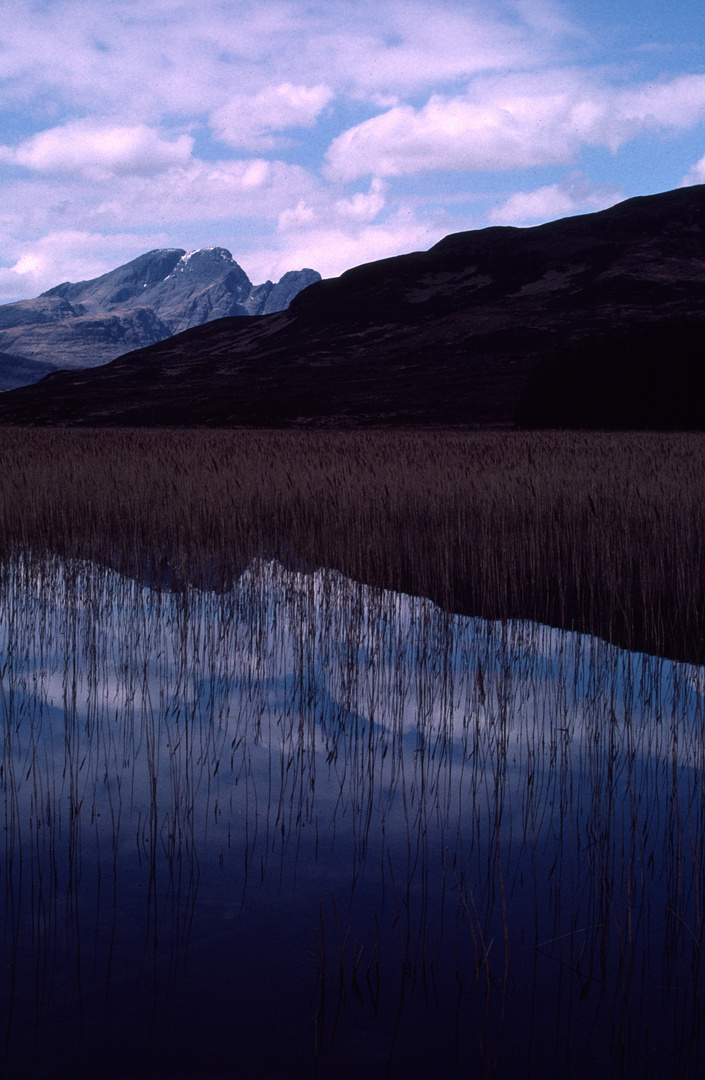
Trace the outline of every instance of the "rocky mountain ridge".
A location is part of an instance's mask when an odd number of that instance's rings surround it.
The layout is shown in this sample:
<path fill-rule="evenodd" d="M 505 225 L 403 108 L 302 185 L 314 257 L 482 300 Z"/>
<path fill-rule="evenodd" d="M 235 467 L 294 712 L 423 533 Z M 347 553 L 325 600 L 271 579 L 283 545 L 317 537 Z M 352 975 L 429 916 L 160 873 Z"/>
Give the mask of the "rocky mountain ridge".
<path fill-rule="evenodd" d="M 182 426 L 514 426 L 705 427 L 705 185 L 627 200 L 607 210 L 529 228 L 497 227 L 450 235 L 430 249 L 356 267 L 338 278 L 317 282 L 296 296 L 286 311 L 246 318 L 224 318 L 194 328 L 93 370 L 52 373 L 36 385 L 5 393 L 0 401 L 0 423 Z"/>
<path fill-rule="evenodd" d="M 106 363 L 126 352 L 159 342 L 188 328 L 222 317 L 264 314 L 284 310 L 298 292 L 321 277 L 311 269 L 287 272 L 277 283 L 254 285 L 226 248 L 214 247 L 187 252 L 183 249 L 156 249 L 95 279 L 74 283 L 65 281 L 36 298 L 0 306 L 0 352 L 22 361 L 14 366 L 9 360 L 0 366 L 0 388 L 35 381 L 54 368 L 84 368 Z"/>

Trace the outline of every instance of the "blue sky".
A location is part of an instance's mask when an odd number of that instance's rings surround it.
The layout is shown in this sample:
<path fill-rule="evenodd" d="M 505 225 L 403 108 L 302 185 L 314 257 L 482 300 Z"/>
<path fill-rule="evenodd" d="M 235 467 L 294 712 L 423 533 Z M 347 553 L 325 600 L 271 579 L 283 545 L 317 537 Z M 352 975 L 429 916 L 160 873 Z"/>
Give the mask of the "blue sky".
<path fill-rule="evenodd" d="M 0 0 L 0 301 L 30 297 L 58 282 L 92 277 L 155 247 L 227 246 L 256 283 L 308 265 L 329 277 L 364 261 L 428 247 L 449 232 L 498 224 L 526 225 L 605 207 L 624 198 L 705 181 L 705 4 L 692 0 L 485 0 L 481 3 L 455 0 L 233 0 Z"/>

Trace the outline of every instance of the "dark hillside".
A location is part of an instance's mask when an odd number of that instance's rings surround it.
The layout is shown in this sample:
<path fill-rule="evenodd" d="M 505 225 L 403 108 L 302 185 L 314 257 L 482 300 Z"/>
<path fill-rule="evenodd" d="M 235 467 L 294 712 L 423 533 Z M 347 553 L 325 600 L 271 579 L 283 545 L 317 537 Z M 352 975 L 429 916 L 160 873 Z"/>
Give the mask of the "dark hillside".
<path fill-rule="evenodd" d="M 517 413 L 518 424 L 530 428 L 653 430 L 701 430 L 705 428 L 705 323 L 688 320 L 675 320 L 649 326 L 642 324 L 570 346 L 538 365 L 531 375 Z"/>

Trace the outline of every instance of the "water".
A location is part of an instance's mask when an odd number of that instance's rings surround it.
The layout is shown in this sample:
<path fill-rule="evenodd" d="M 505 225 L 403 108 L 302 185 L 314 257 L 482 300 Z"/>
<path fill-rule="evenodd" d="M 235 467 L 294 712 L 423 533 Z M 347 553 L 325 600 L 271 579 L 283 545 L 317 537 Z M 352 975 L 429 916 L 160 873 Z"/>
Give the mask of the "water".
<path fill-rule="evenodd" d="M 696 1077 L 703 1047 L 703 846 L 705 834 L 703 669 L 620 651 L 604 642 L 527 623 L 493 623 L 446 614 L 427 601 L 369 589 L 332 572 L 296 574 L 270 563 L 255 563 L 229 593 L 160 594 L 102 567 L 18 561 L 4 569 L 0 594 L 3 847 L 0 1016 L 5 1077 L 87 1077 L 371 1077 L 582 1076 Z"/>

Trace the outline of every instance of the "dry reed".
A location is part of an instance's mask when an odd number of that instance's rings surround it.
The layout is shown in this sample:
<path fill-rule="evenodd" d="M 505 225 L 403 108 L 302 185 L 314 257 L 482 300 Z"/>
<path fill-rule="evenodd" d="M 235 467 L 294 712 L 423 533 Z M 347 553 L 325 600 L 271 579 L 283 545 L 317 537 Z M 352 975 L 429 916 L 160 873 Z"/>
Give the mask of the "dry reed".
<path fill-rule="evenodd" d="M 494 618 L 527 618 L 565 628 L 597 633 L 616 644 L 694 662 L 705 660 L 705 438 L 702 434 L 285 432 L 229 431 L 74 431 L 2 429 L 0 433 L 0 556 L 47 552 L 102 562 L 157 585 L 178 589 L 187 581 L 227 588 L 254 556 L 274 557 L 292 567 L 328 566 L 362 582 L 429 597 L 451 611 Z"/>

